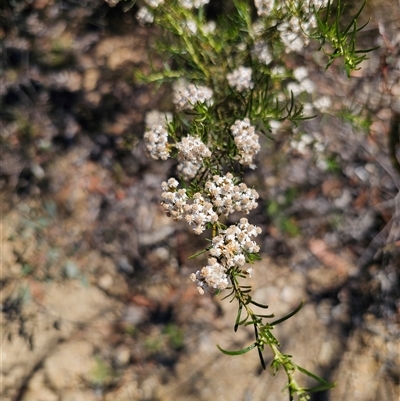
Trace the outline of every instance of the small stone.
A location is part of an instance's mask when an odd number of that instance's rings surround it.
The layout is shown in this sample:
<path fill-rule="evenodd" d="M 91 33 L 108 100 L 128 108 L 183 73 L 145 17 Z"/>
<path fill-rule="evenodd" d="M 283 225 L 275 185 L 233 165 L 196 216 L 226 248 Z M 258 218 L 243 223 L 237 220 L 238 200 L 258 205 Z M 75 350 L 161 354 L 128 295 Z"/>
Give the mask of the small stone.
<path fill-rule="evenodd" d="M 101 289 L 106 290 L 107 290 L 111 287 L 113 283 L 113 279 L 111 275 L 109 274 L 104 274 L 104 275 L 100 277 L 98 281 L 98 285 Z"/>
<path fill-rule="evenodd" d="M 115 360 L 118 366 L 123 367 L 129 364 L 130 358 L 130 351 L 128 347 L 122 345 L 116 349 L 115 352 Z"/>
<path fill-rule="evenodd" d="M 97 85 L 98 80 L 100 76 L 98 69 L 94 68 L 90 68 L 85 72 L 83 80 L 83 86 L 86 91 L 91 91 L 95 89 Z"/>

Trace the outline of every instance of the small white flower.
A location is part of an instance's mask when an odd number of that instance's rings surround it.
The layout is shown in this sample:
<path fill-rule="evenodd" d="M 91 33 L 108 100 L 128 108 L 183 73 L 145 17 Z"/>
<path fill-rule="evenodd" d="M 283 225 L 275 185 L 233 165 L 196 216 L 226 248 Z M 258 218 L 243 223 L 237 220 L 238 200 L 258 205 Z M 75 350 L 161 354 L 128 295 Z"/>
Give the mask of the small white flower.
<path fill-rule="evenodd" d="M 161 112 L 157 110 L 152 110 L 148 112 L 147 112 L 145 116 L 145 120 L 146 128 L 150 128 L 155 125 L 165 125 L 166 122 L 168 122 L 172 121 L 172 113 L 166 112 Z"/>
<path fill-rule="evenodd" d="M 270 120 L 269 122 L 269 126 L 273 135 L 276 135 L 278 132 L 282 124 L 280 121 L 274 120 Z"/>
<path fill-rule="evenodd" d="M 144 1 L 148 6 L 152 8 L 156 8 L 160 5 L 164 4 L 164 0 L 144 0 Z"/>
<path fill-rule="evenodd" d="M 209 0 L 179 0 L 180 5 L 184 8 L 189 9 L 193 9 L 193 8 L 197 9 L 209 3 Z"/>
<path fill-rule="evenodd" d="M 284 66 L 276 66 L 271 69 L 271 74 L 276 77 L 282 77 L 286 74 L 286 70 Z"/>
<path fill-rule="evenodd" d="M 315 88 L 315 84 L 311 79 L 307 78 L 300 82 L 300 86 L 301 90 L 311 94 L 312 93 L 314 92 Z"/>
<path fill-rule="evenodd" d="M 239 92 L 249 89 L 253 88 L 254 84 L 252 81 L 252 68 L 248 67 L 241 66 L 233 71 L 232 73 L 227 74 L 227 79 L 230 86 L 235 89 Z"/>
<path fill-rule="evenodd" d="M 300 25 L 300 21 L 295 17 L 291 17 L 290 21 L 282 23 L 278 26 L 278 30 L 280 34 L 281 39 L 286 48 L 284 49 L 287 53 L 291 52 L 295 52 L 300 53 L 304 50 L 304 48 L 308 43 L 308 39 L 303 33 Z"/>
<path fill-rule="evenodd" d="M 257 58 L 259 62 L 264 64 L 266 65 L 270 64 L 273 60 L 273 58 L 268 46 L 265 42 L 260 40 L 255 43 L 253 48 L 252 50 L 252 54 Z"/>
<path fill-rule="evenodd" d="M 314 107 L 319 110 L 319 111 L 324 112 L 328 111 L 332 105 L 332 101 L 330 97 L 326 96 L 321 96 L 320 98 L 316 99 L 313 103 Z"/>
<path fill-rule="evenodd" d="M 217 27 L 216 22 L 211 20 L 204 24 L 202 28 L 203 33 L 207 35 L 207 34 L 214 33 Z"/>
<path fill-rule="evenodd" d="M 186 27 L 191 34 L 195 35 L 197 32 L 197 25 L 195 21 L 190 19 L 188 19 L 183 23 L 184 27 Z"/>
<path fill-rule="evenodd" d="M 293 74 L 296 80 L 300 82 L 307 77 L 308 77 L 308 71 L 306 67 L 302 66 L 297 68 L 293 71 Z"/>
<path fill-rule="evenodd" d="M 289 95 L 292 91 L 294 96 L 298 96 L 302 91 L 302 90 L 299 84 L 295 82 L 291 82 L 287 84 L 287 90 L 289 93 Z"/>
<path fill-rule="evenodd" d="M 272 11 L 274 6 L 275 0 L 255 0 L 255 5 L 257 10 L 257 14 L 260 16 L 268 16 L 271 12 Z"/>
<path fill-rule="evenodd" d="M 136 15 L 136 17 L 140 24 L 143 25 L 149 24 L 153 23 L 154 19 L 154 17 L 150 10 L 146 7 L 142 6 L 138 11 Z"/>
<path fill-rule="evenodd" d="M 185 180 L 188 180 L 194 178 L 201 167 L 201 163 L 197 163 L 186 160 L 182 160 L 178 163 L 177 170 L 182 176 Z"/>

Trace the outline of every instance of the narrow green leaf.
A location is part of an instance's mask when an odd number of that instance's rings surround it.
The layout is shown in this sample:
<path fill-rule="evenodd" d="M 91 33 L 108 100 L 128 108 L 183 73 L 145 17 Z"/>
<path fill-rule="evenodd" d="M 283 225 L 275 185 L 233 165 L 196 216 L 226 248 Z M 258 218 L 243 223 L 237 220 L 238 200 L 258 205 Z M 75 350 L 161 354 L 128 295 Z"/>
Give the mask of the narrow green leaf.
<path fill-rule="evenodd" d="M 195 258 L 200 255 L 206 252 L 207 250 L 208 249 L 204 249 L 200 251 L 188 257 L 190 258 L 187 259 L 191 259 Z"/>
<path fill-rule="evenodd" d="M 327 390 L 331 389 L 336 386 L 336 383 L 327 383 L 327 384 L 304 389 L 305 391 L 310 392 L 318 392 Z"/>
<path fill-rule="evenodd" d="M 353 18 L 352 20 L 344 31 L 343 33 L 346 34 L 349 30 L 353 24 L 354 23 L 355 23 L 357 19 L 360 15 L 364 8 L 366 4 L 366 2 L 365 0 L 361 7 L 357 13 Z"/>
<path fill-rule="evenodd" d="M 256 343 L 254 343 L 247 347 L 239 350 L 233 351 L 231 351 L 225 350 L 218 345 L 217 346 L 220 351 L 225 354 L 233 356 L 240 355 L 244 354 L 250 351 L 256 347 Z"/>
<path fill-rule="evenodd" d="M 323 385 L 329 385 L 333 387 L 332 383 L 327 382 L 327 381 L 320 377 L 310 372 L 306 369 L 298 365 L 296 365 L 296 368 L 302 373 L 312 378 Z"/>
<path fill-rule="evenodd" d="M 287 315 L 275 321 L 270 323 L 273 326 L 283 322 L 283 321 L 287 320 L 299 312 L 303 306 L 304 302 L 305 301 L 301 301 L 301 302 L 297 308 Z"/>
<path fill-rule="evenodd" d="M 257 347 L 257 349 L 261 365 L 263 370 L 267 369 L 266 368 L 266 365 L 263 357 L 261 347 L 259 347 L 261 346 Z"/>
<path fill-rule="evenodd" d="M 246 321 L 245 326 L 254 325 L 258 324 L 260 321 L 261 320 L 252 320 L 247 322 Z"/>
<path fill-rule="evenodd" d="M 238 328 L 240 321 L 241 313 L 243 308 L 243 304 L 241 303 L 240 302 L 237 315 L 234 327 L 234 331 L 236 332 Z"/>
<path fill-rule="evenodd" d="M 257 302 L 253 300 L 252 300 L 249 302 L 261 308 L 266 309 L 270 307 L 267 305 L 262 304 Z"/>
<path fill-rule="evenodd" d="M 379 46 L 375 46 L 377 47 L 369 48 L 370 49 L 355 50 L 354 54 L 355 53 L 367 53 L 378 49 L 379 48 L 381 47 Z"/>

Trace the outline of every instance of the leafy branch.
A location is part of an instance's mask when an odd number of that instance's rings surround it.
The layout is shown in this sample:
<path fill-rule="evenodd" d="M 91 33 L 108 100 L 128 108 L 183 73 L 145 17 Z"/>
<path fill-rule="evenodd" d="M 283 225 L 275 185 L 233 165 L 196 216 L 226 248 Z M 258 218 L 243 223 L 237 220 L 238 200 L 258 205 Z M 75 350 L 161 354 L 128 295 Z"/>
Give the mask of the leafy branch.
<path fill-rule="evenodd" d="M 340 28 L 342 17 L 345 14 L 346 6 L 342 4 L 341 0 L 338 0 L 336 7 L 334 8 L 330 0 L 326 8 L 322 11 L 313 9 L 318 23 L 318 31 L 310 36 L 320 41 L 320 48 L 328 58 L 326 69 L 328 69 L 335 59 L 342 57 L 344 62 L 346 73 L 349 78 L 351 71 L 360 69 L 359 65 L 367 58 L 367 53 L 379 48 L 375 47 L 366 49 L 356 49 L 356 34 L 368 25 L 369 20 L 363 25 L 358 28 L 358 20 L 366 4 L 365 0 L 358 11 L 345 28 Z M 328 43 L 332 49 L 330 52 L 325 45 Z"/>
<path fill-rule="evenodd" d="M 239 326 L 247 326 L 252 325 L 254 328 L 255 342 L 246 347 L 235 351 L 226 350 L 217 345 L 218 349 L 225 354 L 232 356 L 242 355 L 256 348 L 257 348 L 262 368 L 266 369 L 263 353 L 265 346 L 269 347 L 273 353 L 274 357 L 270 365 L 270 371 L 274 376 L 282 367 L 287 375 L 287 383 L 285 387 L 289 390 L 290 400 L 294 400 L 293 396 L 298 396 L 299 401 L 304 401 L 309 400 L 308 393 L 327 390 L 336 385 L 328 382 L 300 366 L 293 363 L 291 355 L 284 354 L 279 350 L 280 344 L 272 332 L 275 326 L 289 319 L 298 313 L 303 305 L 303 301 L 290 313 L 280 318 L 269 323 L 265 323 L 263 319 L 270 319 L 274 318 L 274 314 L 268 314 L 270 315 L 255 313 L 252 308 L 252 304 L 260 308 L 267 309 L 267 305 L 261 304 L 253 300 L 250 294 L 251 290 L 251 286 L 241 286 L 238 281 L 238 277 L 244 277 L 239 269 L 232 274 L 232 283 L 231 292 L 225 298 L 232 297 L 231 302 L 235 299 L 238 303 L 238 310 L 233 331 L 237 331 Z M 313 379 L 319 384 L 314 387 L 308 388 L 302 387 L 296 380 L 294 376 L 297 371 Z M 241 317 L 244 312 L 246 317 Z"/>

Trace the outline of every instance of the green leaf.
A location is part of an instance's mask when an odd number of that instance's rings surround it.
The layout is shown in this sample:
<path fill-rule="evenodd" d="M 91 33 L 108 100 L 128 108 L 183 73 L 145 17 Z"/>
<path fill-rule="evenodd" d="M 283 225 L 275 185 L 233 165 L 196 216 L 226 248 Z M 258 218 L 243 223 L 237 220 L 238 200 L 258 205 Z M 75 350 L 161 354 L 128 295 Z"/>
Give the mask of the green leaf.
<path fill-rule="evenodd" d="M 299 312 L 303 306 L 304 302 L 305 301 L 301 301 L 301 302 L 297 308 L 287 315 L 275 321 L 270 323 L 273 326 L 283 322 L 283 321 L 287 320 Z"/>
<path fill-rule="evenodd" d="M 193 259 L 202 254 L 206 252 L 207 250 L 208 249 L 204 249 L 190 256 L 189 257 L 188 259 Z"/>
<path fill-rule="evenodd" d="M 241 302 L 238 309 L 238 311 L 234 327 L 234 331 L 236 332 L 238 328 L 239 324 L 240 326 L 240 321 L 241 313 L 243 308 L 243 304 Z"/>
<path fill-rule="evenodd" d="M 336 386 L 336 383 L 326 383 L 328 384 L 313 387 L 311 388 L 305 388 L 304 390 L 307 392 L 318 392 L 327 390 L 331 389 Z"/>
<path fill-rule="evenodd" d="M 318 382 L 324 385 L 330 385 L 331 387 L 335 386 L 333 384 L 328 382 L 320 377 L 310 372 L 304 368 L 298 365 L 296 365 L 296 368 L 302 373 L 312 378 Z"/>
<path fill-rule="evenodd" d="M 260 346 L 258 347 L 257 348 L 257 349 L 261 365 L 263 370 L 265 370 L 266 369 L 266 365 L 262 354 L 262 350 Z"/>
<path fill-rule="evenodd" d="M 256 347 L 256 343 L 254 343 L 249 346 L 240 350 L 232 351 L 225 350 L 218 345 L 217 346 L 220 351 L 225 354 L 233 356 L 240 355 L 244 354 L 250 351 Z"/>
<path fill-rule="evenodd" d="M 249 302 L 261 308 L 266 309 L 270 307 L 267 305 L 261 304 L 253 300 L 252 300 Z"/>

